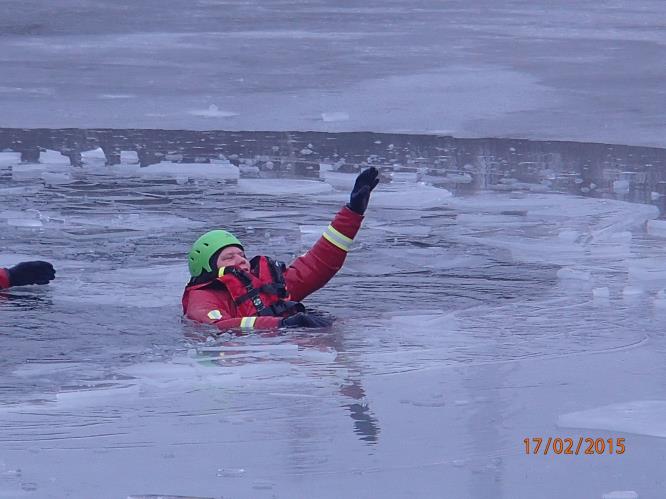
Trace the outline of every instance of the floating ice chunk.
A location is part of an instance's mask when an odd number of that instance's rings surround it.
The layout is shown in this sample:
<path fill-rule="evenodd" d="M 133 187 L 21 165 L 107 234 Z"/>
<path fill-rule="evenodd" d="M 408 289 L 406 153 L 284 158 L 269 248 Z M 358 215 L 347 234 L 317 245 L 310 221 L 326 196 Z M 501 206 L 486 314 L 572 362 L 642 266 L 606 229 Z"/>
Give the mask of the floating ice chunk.
<path fill-rule="evenodd" d="M 82 152 L 81 155 L 82 162 L 84 165 L 97 166 L 102 166 L 106 164 L 107 159 L 105 154 L 102 148 L 98 146 L 98 148 Z"/>
<path fill-rule="evenodd" d="M 627 231 L 623 231 L 621 232 L 614 233 L 609 236 L 609 240 L 620 242 L 631 242 L 633 237 L 631 232 Z"/>
<path fill-rule="evenodd" d="M 358 175 L 354 173 L 346 173 L 330 171 L 325 170 L 322 172 L 320 168 L 320 178 L 325 179 L 323 180 L 334 188 L 340 190 L 350 191 L 353 187 L 356 179 Z"/>
<path fill-rule="evenodd" d="M 123 164 L 135 164 L 139 163 L 139 159 L 138 154 L 136 151 L 121 151 L 120 154 L 120 163 Z"/>
<path fill-rule="evenodd" d="M 321 236 L 323 232 L 323 227 L 319 225 L 299 225 L 299 230 L 301 234 L 301 242 L 303 245 L 310 246 L 316 242 Z"/>
<path fill-rule="evenodd" d="M 410 182 L 415 183 L 417 180 L 417 172 L 393 172 L 389 174 L 393 183 L 406 183 Z"/>
<path fill-rule="evenodd" d="M 611 492 L 605 493 L 602 495 L 602 499 L 638 499 L 639 495 L 634 491 L 613 491 Z"/>
<path fill-rule="evenodd" d="M 661 437 L 666 438 L 666 400 L 639 400 L 629 402 L 613 404 L 582 411 L 569 413 L 559 416 L 557 423 L 559 427 L 582 428 L 600 430 L 606 430 L 612 432 L 623 432 Z"/>
<path fill-rule="evenodd" d="M 212 118 L 224 118 L 238 116 L 238 113 L 227 111 L 220 110 L 217 105 L 211 104 L 207 109 L 203 110 L 193 110 L 188 113 L 197 116 Z"/>
<path fill-rule="evenodd" d="M 332 191 L 332 187 L 327 183 L 309 180 L 297 180 L 291 179 L 287 180 L 277 179 L 256 179 L 248 180 L 242 179 L 238 181 L 237 191 L 243 193 L 250 194 L 273 195 L 290 195 L 288 194 L 301 195 L 328 193 Z"/>
<path fill-rule="evenodd" d="M 662 258 L 650 258 L 646 259 L 634 259 L 629 261 L 628 269 L 630 278 L 635 282 L 644 283 L 654 281 L 662 282 L 666 283 L 666 261 Z"/>
<path fill-rule="evenodd" d="M 324 172 L 328 172 L 333 170 L 334 166 L 332 164 L 326 163 L 320 163 L 319 166 L 320 178 L 324 179 L 323 178 L 322 175 Z"/>
<path fill-rule="evenodd" d="M 21 162 L 21 152 L 0 152 L 0 168 L 10 165 L 17 164 Z"/>
<path fill-rule="evenodd" d="M 605 299 L 609 298 L 610 294 L 609 289 L 608 287 L 597 287 L 599 288 L 594 288 L 592 291 L 593 297 L 596 299 Z"/>
<path fill-rule="evenodd" d="M 79 390 L 75 390 L 57 393 L 56 398 L 57 404 L 59 408 L 88 406 L 109 403 L 115 404 L 117 399 L 124 400 L 129 397 L 136 398 L 139 394 L 139 385 L 128 384 L 130 385 L 119 385 L 111 387 L 97 388 L 93 388 L 83 387 Z"/>
<path fill-rule="evenodd" d="M 495 226 L 499 224 L 514 224 L 518 225 L 522 223 L 514 216 L 510 215 L 496 214 L 481 214 L 461 213 L 456 215 L 456 222 L 460 224 L 469 225 L 482 225 Z"/>
<path fill-rule="evenodd" d="M 47 149 L 47 150 L 40 152 L 39 162 L 43 164 L 71 165 L 70 159 L 59 152 Z"/>
<path fill-rule="evenodd" d="M 653 236 L 658 237 L 666 237 L 666 220 L 647 220 L 647 233 Z"/>
<path fill-rule="evenodd" d="M 26 218 L 16 218 L 14 219 L 8 219 L 7 222 L 8 225 L 18 227 L 42 227 L 43 223 L 39 220 Z"/>
<path fill-rule="evenodd" d="M 4 210 L 0 212 L 0 220 L 6 220 L 6 223 L 11 226 L 22 227 L 42 227 L 41 215 L 39 211 L 35 210 L 17 211 L 19 210 Z"/>
<path fill-rule="evenodd" d="M 321 115 L 323 122 L 336 122 L 345 121 L 349 120 L 349 114 L 346 112 L 323 112 Z"/>
<path fill-rule="evenodd" d="M 390 224 L 374 226 L 375 229 L 398 234 L 405 236 L 417 236 L 421 237 L 430 235 L 432 232 L 432 227 L 424 224 L 415 224 L 406 225 L 392 223 Z"/>
<path fill-rule="evenodd" d="M 131 99 L 136 97 L 135 95 L 129 94 L 100 94 L 99 97 L 103 99 L 110 99 L 114 100 L 121 99 Z"/>
<path fill-rule="evenodd" d="M 418 209 L 422 209 L 445 206 L 453 195 L 450 191 L 443 189 L 418 183 L 413 185 L 407 184 L 401 184 L 399 189 L 392 189 L 388 186 L 383 186 L 383 190 L 374 190 L 372 196 L 372 208 Z"/>
<path fill-rule="evenodd" d="M 454 173 L 447 173 L 445 178 L 449 181 L 455 183 L 461 183 L 465 184 L 473 182 L 473 177 L 467 173 L 458 174 Z"/>
<path fill-rule="evenodd" d="M 634 286 L 625 286 L 623 290 L 623 296 L 628 297 L 633 297 L 638 296 L 644 293 L 644 289 Z"/>
<path fill-rule="evenodd" d="M 589 271 L 576 269 L 572 268 L 565 267 L 557 270 L 557 278 L 565 280 L 574 280 L 591 281 L 591 275 Z"/>
<path fill-rule="evenodd" d="M 60 294 L 55 300 L 65 303 L 70 302 L 103 305 L 110 305 L 143 309 L 165 307 L 170 307 L 178 303 L 182 286 L 189 278 L 187 271 L 180 263 L 175 265 L 158 265 L 142 268 L 123 268 L 110 271 L 100 271 L 86 277 L 83 281 L 71 285 L 67 294 Z M 154 275 L 160 275 L 162 283 L 166 285 L 165 289 L 157 294 L 154 289 Z M 108 290 L 113 289 L 113 294 Z"/>
<path fill-rule="evenodd" d="M 226 164 L 179 163 L 161 162 L 160 163 L 142 168 L 136 171 L 142 176 L 157 177 L 166 177 L 180 179 L 201 178 L 219 180 L 234 180 L 239 178 L 240 172 L 238 167 L 230 163 Z"/>
<path fill-rule="evenodd" d="M 261 172 L 260 171 L 259 167 L 250 165 L 245 165 L 241 164 L 240 166 L 239 164 L 239 172 L 245 175 L 257 175 Z"/>
<path fill-rule="evenodd" d="M 574 242 L 580 237 L 580 233 L 578 231 L 566 229 L 565 230 L 561 230 L 558 234 L 558 239 L 569 242 Z"/>
<path fill-rule="evenodd" d="M 24 164 L 16 164 L 11 167 L 12 179 L 17 181 L 41 179 L 44 172 L 60 172 L 69 173 L 70 169 L 69 165 L 59 164 L 48 164 L 50 165 L 31 163 Z"/>
<path fill-rule="evenodd" d="M 130 495 L 125 499 L 215 499 L 208 496 L 204 497 L 200 496 L 180 496 L 172 495 L 154 494 L 150 494 L 146 495 L 143 494 L 139 495 Z"/>
<path fill-rule="evenodd" d="M 68 172 L 60 173 L 44 171 L 41 175 L 41 177 L 44 181 L 46 185 L 52 185 L 63 184 L 71 182 L 72 178 L 71 173 Z"/>
<path fill-rule="evenodd" d="M 625 194 L 629 192 L 630 188 L 630 182 L 626 180 L 617 180 L 613 182 L 612 191 L 618 194 Z"/>

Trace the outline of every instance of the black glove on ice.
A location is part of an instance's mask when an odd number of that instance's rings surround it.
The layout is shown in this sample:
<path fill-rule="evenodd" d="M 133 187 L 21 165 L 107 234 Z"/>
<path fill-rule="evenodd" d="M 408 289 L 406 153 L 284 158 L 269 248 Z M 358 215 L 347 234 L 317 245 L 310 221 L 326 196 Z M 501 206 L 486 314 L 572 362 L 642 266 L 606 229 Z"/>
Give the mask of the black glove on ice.
<path fill-rule="evenodd" d="M 22 262 L 12 267 L 7 269 L 11 286 L 18 286 L 34 284 L 48 284 L 49 281 L 55 278 L 55 271 L 51 263 L 42 261 L 29 261 L 27 262 Z"/>
<path fill-rule="evenodd" d="M 347 206 L 353 211 L 361 215 L 365 213 L 368 204 L 371 191 L 379 184 L 378 171 L 375 167 L 370 167 L 359 174 L 356 179 L 354 187 L 351 193 L 350 200 Z"/>
<path fill-rule="evenodd" d="M 322 328 L 330 326 L 333 322 L 317 315 L 303 312 L 300 312 L 282 320 L 281 327 L 288 327 Z"/>

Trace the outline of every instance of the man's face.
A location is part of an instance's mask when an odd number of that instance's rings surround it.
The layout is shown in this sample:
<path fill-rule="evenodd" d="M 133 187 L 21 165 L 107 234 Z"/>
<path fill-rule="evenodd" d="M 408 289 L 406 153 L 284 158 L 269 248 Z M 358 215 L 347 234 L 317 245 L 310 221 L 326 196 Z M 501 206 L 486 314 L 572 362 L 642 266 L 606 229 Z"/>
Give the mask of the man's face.
<path fill-rule="evenodd" d="M 246 259 L 244 251 L 238 247 L 232 246 L 224 248 L 218 256 L 217 263 L 218 268 L 225 267 L 237 267 L 246 272 L 250 272 L 250 265 L 247 259 Z"/>

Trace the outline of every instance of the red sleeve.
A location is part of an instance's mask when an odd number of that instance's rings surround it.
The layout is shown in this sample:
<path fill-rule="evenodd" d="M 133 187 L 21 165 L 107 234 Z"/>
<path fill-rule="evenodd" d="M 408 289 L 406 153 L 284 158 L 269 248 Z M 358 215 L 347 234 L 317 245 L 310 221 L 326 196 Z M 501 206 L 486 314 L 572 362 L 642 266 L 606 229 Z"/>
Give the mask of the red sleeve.
<path fill-rule="evenodd" d="M 325 285 L 337 272 L 343 265 L 349 248 L 361 225 L 363 217 L 345 206 L 337 214 L 322 236 L 307 253 L 299 257 L 290 265 L 285 274 L 285 280 L 292 300 L 299 301 Z"/>
<path fill-rule="evenodd" d="M 10 286 L 9 275 L 7 269 L 3 268 L 0 268 L 0 289 L 9 288 Z"/>
<path fill-rule="evenodd" d="M 269 316 L 263 317 L 236 317 L 230 305 L 230 300 L 224 297 L 218 292 L 206 289 L 195 289 L 186 291 L 183 301 L 185 315 L 195 321 L 206 324 L 211 324 L 223 331 L 234 329 L 250 330 L 259 329 L 274 329 L 280 326 L 282 318 Z"/>

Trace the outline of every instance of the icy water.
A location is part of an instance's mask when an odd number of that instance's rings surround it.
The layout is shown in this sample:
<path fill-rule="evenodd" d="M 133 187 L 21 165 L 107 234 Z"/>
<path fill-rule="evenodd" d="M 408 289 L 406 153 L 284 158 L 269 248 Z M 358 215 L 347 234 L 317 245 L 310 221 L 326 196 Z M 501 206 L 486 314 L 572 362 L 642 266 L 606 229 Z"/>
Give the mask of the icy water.
<path fill-rule="evenodd" d="M 288 261 L 308 249 L 346 200 L 359 165 L 321 162 L 315 169 L 277 168 L 263 157 L 243 156 L 211 163 L 165 163 L 139 168 L 137 155 L 123 153 L 121 164 L 107 166 L 98 152 L 83 154 L 80 168 L 58 153 L 42 151 L 40 163 L 20 163 L 20 153 L 0 154 L 0 261 L 4 266 L 24 259 L 45 258 L 55 263 L 58 277 L 51 285 L 11 289 L 0 294 L 0 497 L 71 498 L 116 498 L 168 495 L 207 497 L 350 497 L 589 498 L 620 491 L 635 491 L 614 497 L 662 498 L 666 426 L 663 323 L 666 312 L 666 253 L 658 204 L 624 202 L 630 185 L 598 177 L 599 197 L 585 197 L 556 190 L 557 182 L 523 181 L 471 164 L 463 171 L 384 164 L 362 229 L 341 273 L 305 303 L 338 317 L 330 331 L 291 331 L 287 334 L 212 337 L 211 330 L 182 320 L 179 299 L 187 277 L 185 255 L 194 238 L 217 225 L 235 232 L 251 254 L 268 254 Z M 597 455 L 526 455 L 523 439 L 534 437 L 625 439 L 625 453 Z"/>

